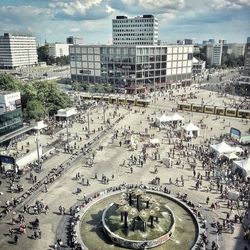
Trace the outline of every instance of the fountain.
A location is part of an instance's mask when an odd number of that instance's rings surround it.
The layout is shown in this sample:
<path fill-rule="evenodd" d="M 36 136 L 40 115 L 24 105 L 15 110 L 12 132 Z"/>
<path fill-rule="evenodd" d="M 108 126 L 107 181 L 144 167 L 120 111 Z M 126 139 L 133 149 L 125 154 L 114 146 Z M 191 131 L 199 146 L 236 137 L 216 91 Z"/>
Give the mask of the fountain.
<path fill-rule="evenodd" d="M 114 250 L 126 249 L 145 249 L 154 248 L 155 250 L 186 249 L 193 249 L 198 239 L 199 231 L 198 223 L 191 211 L 186 205 L 174 198 L 164 193 L 155 191 L 138 188 L 132 188 L 113 193 L 99 199 L 87 209 L 81 219 L 80 228 L 81 239 L 85 249 L 106 250 L 110 249 L 110 244 Z"/>

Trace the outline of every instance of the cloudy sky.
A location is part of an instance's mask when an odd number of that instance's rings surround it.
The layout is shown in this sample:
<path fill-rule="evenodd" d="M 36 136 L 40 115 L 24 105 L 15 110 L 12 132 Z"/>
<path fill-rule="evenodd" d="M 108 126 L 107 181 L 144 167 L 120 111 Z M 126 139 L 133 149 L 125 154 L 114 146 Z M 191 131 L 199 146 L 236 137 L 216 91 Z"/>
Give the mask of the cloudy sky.
<path fill-rule="evenodd" d="M 85 43 L 111 43 L 112 39 L 112 20 L 117 15 L 126 15 L 132 17 L 144 14 L 153 14 L 159 19 L 159 40 L 170 42 L 174 42 L 178 39 L 193 38 L 197 43 L 210 38 L 221 39 L 225 39 L 229 42 L 246 42 L 247 37 L 250 36 L 250 0 L 144 0 L 0 0 L 0 33 L 9 32 L 29 32 L 37 37 L 38 42 L 43 43 L 45 39 L 49 42 L 64 42 L 67 36 L 71 35 L 83 37 Z"/>

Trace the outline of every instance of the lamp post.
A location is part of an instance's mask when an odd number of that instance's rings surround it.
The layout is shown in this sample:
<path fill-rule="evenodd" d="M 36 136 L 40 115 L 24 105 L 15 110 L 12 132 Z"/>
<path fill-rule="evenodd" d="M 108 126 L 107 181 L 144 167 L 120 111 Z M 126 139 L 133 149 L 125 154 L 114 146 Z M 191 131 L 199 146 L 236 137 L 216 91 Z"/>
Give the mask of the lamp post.
<path fill-rule="evenodd" d="M 156 90 L 155 77 L 154 80 L 154 103 L 156 103 Z"/>
<path fill-rule="evenodd" d="M 104 104 L 103 106 L 103 122 L 105 125 L 106 121 L 105 114 L 106 112 L 106 108 Z"/>
<path fill-rule="evenodd" d="M 67 118 L 66 123 L 66 130 L 67 140 L 67 144 L 69 144 L 69 123 L 68 125 L 69 122 Z"/>
<path fill-rule="evenodd" d="M 41 170 L 40 159 L 40 155 L 39 148 L 40 150 L 39 143 L 39 139 L 40 131 L 38 130 L 37 132 L 35 141 L 36 141 L 37 156 L 38 162 L 38 166 L 39 170 Z"/>
<path fill-rule="evenodd" d="M 90 134 L 90 119 L 89 115 L 90 117 L 89 111 L 88 109 L 87 113 L 87 117 L 88 129 L 88 134 Z"/>

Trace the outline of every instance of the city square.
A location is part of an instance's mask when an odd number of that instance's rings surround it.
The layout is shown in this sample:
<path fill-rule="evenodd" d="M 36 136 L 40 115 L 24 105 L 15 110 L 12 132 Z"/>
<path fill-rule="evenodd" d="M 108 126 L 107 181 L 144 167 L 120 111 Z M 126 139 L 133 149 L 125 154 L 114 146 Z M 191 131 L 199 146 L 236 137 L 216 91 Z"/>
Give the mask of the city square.
<path fill-rule="evenodd" d="M 231 127 L 239 128 L 244 134 L 249 128 L 248 121 L 244 119 L 196 113 L 178 110 L 178 114 L 185 119 L 185 123 L 191 122 L 201 127 L 200 120 L 204 125 L 200 130 L 199 136 L 188 141 L 184 139 L 177 127 L 159 128 L 154 125 L 156 118 L 164 114 L 171 115 L 175 113 L 182 94 L 194 93 L 197 97 L 196 101 L 204 99 L 218 106 L 230 100 L 231 96 L 221 97 L 218 92 L 199 88 L 195 85 L 186 88 L 172 90 L 171 94 L 163 91 L 152 94 L 150 105 L 146 108 L 126 105 L 106 104 L 104 115 L 103 102 L 98 103 L 89 110 L 89 125 L 87 121 L 87 111 L 80 111 L 80 115 L 70 123 L 69 127 L 62 127 L 53 136 L 40 132 L 39 144 L 45 146 L 54 145 L 55 149 L 50 157 L 41 163 L 41 170 L 27 168 L 21 177 L 13 181 L 14 191 L 10 191 L 8 178 L 2 180 L 1 205 L 11 204 L 31 187 L 40 182 L 38 189 L 31 192 L 30 197 L 4 215 L 1 221 L 1 249 L 22 249 L 26 248 L 35 249 L 53 249 L 58 246 L 57 240 L 61 239 L 62 249 L 69 246 L 69 239 L 68 224 L 72 215 L 81 217 L 81 212 L 93 202 L 110 193 L 125 189 L 129 186 L 163 192 L 169 192 L 173 197 L 193 203 L 192 210 L 196 217 L 198 211 L 202 216 L 201 224 L 206 228 L 205 234 L 208 240 L 207 249 L 211 249 L 213 241 L 223 249 L 244 249 L 248 242 L 243 239 L 243 229 L 241 223 L 234 223 L 232 235 L 225 228 L 222 234 L 217 234 L 217 229 L 212 227 L 213 223 L 222 223 L 228 213 L 230 220 L 234 221 L 236 215 L 244 218 L 245 223 L 249 222 L 246 211 L 248 206 L 243 203 L 237 208 L 236 204 L 228 205 L 229 200 L 222 195 L 224 189 L 229 188 L 235 191 L 240 187 L 235 187 L 226 176 L 226 164 L 219 167 L 214 165 L 213 173 L 208 179 L 208 170 L 205 166 L 199 151 L 208 149 L 210 145 L 227 140 L 224 135 L 229 133 Z M 25 152 L 28 147 L 32 152 L 36 147 L 35 134 L 31 134 L 17 142 L 13 151 Z M 14 242 L 10 234 L 10 230 L 20 230 L 19 215 L 25 216 L 25 233 L 18 234 L 18 244 L 13 246 Z M 104 249 L 105 244 L 111 247 L 112 243 L 102 237 L 95 236 L 95 247 L 90 249 Z M 39 219 L 40 238 L 33 235 L 38 230 L 30 224 Z M 95 235 L 101 221 L 94 221 L 90 229 Z M 216 181 L 219 175 L 223 190 L 217 187 Z M 52 179 L 44 178 L 62 168 Z M 238 97 L 233 97 L 236 104 L 243 100 Z M 15 187 L 22 184 L 22 191 L 17 192 Z M 77 231 L 75 242 L 82 241 Z M 202 183 L 197 189 L 197 181 L 201 178 Z M 177 240 L 173 234 L 173 239 L 181 242 L 181 235 Z M 135 147 L 131 143 L 131 137 L 136 143 Z M 67 149 L 63 146 L 69 141 Z M 158 139 L 155 145 L 152 139 Z M 185 150 L 181 150 L 180 145 L 184 146 Z M 36 183 L 31 180 L 36 176 Z M 247 153 L 250 148 L 244 147 Z M 143 153 L 146 145 L 146 154 Z"/>
<path fill-rule="evenodd" d="M 248 23 L 250 10 L 250 1 L 228 0 L 224 1 L 122 0 L 47 0 L 41 1 L 19 0 L 1 0 L 0 6 L 0 250 L 103 250 L 142 249 L 165 250 L 250 250 L 250 244 L 250 27 Z"/>

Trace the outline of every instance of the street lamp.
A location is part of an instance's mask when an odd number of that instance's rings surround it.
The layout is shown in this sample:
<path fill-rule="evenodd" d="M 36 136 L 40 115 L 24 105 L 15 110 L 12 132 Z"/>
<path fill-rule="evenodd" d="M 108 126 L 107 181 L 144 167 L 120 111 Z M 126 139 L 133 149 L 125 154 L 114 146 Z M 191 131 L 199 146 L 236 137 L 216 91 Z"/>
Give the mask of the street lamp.
<path fill-rule="evenodd" d="M 103 122 L 105 125 L 106 121 L 105 114 L 106 112 L 106 108 L 104 104 L 103 106 Z"/>
<path fill-rule="evenodd" d="M 69 122 L 67 118 L 66 123 L 66 130 L 67 140 L 67 144 L 69 144 L 69 123 L 68 125 Z"/>
<path fill-rule="evenodd" d="M 88 130 L 88 134 L 90 134 L 90 118 L 89 109 L 87 112 L 87 116 Z"/>
<path fill-rule="evenodd" d="M 38 162 L 38 166 L 39 170 L 41 170 L 40 159 L 40 155 L 39 148 L 40 150 L 39 143 L 39 137 L 40 133 L 39 129 L 38 129 L 35 140 L 36 142 L 37 156 Z"/>

